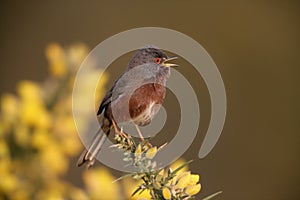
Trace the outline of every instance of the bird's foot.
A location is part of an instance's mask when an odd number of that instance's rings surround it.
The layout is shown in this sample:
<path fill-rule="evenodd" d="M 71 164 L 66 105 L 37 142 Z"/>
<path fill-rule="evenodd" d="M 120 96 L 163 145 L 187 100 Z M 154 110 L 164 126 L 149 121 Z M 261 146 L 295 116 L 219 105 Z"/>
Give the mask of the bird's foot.
<path fill-rule="evenodd" d="M 115 133 L 121 136 L 122 137 L 127 138 L 125 139 L 129 139 L 129 136 L 125 133 L 124 133 L 122 129 L 120 131 L 116 124 L 114 120 L 112 120 L 113 125 Z"/>

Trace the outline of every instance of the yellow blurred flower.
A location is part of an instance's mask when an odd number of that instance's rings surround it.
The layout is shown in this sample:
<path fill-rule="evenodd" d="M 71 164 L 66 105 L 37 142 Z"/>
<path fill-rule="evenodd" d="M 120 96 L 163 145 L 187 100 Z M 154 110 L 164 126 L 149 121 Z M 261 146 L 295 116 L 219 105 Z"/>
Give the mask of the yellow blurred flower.
<path fill-rule="evenodd" d="M 65 64 L 63 60 L 59 60 L 55 62 L 50 65 L 50 71 L 52 75 L 59 77 L 64 77 L 62 76 L 66 75 L 67 72 Z"/>
<path fill-rule="evenodd" d="M 59 60 L 65 57 L 65 54 L 63 48 L 57 43 L 53 43 L 49 44 L 46 48 L 46 56 L 50 63 L 51 62 L 57 60 Z"/>
<path fill-rule="evenodd" d="M 79 151 L 82 150 L 81 142 L 80 141 L 78 137 L 74 137 L 74 136 L 68 139 L 64 139 L 61 143 L 61 148 L 62 152 L 63 152 L 67 155 L 71 156 L 78 155 Z"/>
<path fill-rule="evenodd" d="M 36 148 L 37 149 L 41 150 L 45 148 L 48 148 L 46 147 L 53 144 L 51 143 L 54 143 L 53 139 L 48 131 L 47 131 L 43 129 L 38 129 L 34 131 L 31 138 L 31 143 L 32 147 Z"/>
<path fill-rule="evenodd" d="M 40 86 L 33 82 L 29 81 L 22 81 L 18 86 L 18 92 L 21 97 L 21 100 L 19 108 L 19 112 L 18 112 L 21 122 L 22 123 L 29 126 L 35 126 L 43 128 L 47 128 L 50 126 L 51 122 L 51 117 L 47 111 L 44 104 L 42 96 L 42 94 Z"/>
<path fill-rule="evenodd" d="M 9 149 L 5 141 L 1 140 L 0 141 L 0 160 L 9 156 Z"/>
<path fill-rule="evenodd" d="M 143 181 L 136 181 L 130 178 L 125 178 L 122 183 L 123 187 L 124 187 L 125 195 L 125 199 L 134 200 L 151 200 L 151 196 L 149 190 L 146 190 L 140 194 L 139 192 L 132 196 L 133 193 L 138 187 L 142 182 Z"/>
<path fill-rule="evenodd" d="M 2 96 L 1 101 L 1 111 L 4 118 L 5 116 L 5 120 L 7 120 L 11 122 L 15 120 L 17 115 L 18 115 L 18 106 L 19 102 L 17 98 L 13 95 L 9 94 L 6 94 Z"/>
<path fill-rule="evenodd" d="M 70 191 L 70 198 L 73 200 L 90 200 L 90 199 L 86 193 L 81 189 L 77 188 L 72 188 Z"/>
<path fill-rule="evenodd" d="M 91 199 L 100 200 L 118 200 L 120 195 L 119 186 L 117 182 L 113 182 L 115 179 L 108 170 L 102 167 L 99 168 L 86 171 L 84 171 L 83 178 L 85 185 L 86 183 L 88 194 L 89 194 Z"/>
<path fill-rule="evenodd" d="M 67 56 L 69 59 L 71 65 L 77 69 L 79 66 L 83 61 L 88 53 L 88 49 L 89 50 L 85 44 L 79 43 L 77 44 L 75 44 L 70 47 L 67 52 Z"/>
<path fill-rule="evenodd" d="M 49 172 L 53 172 L 56 174 L 63 174 L 68 169 L 68 165 L 67 160 L 63 154 L 61 152 L 59 148 L 60 147 L 55 144 L 48 144 L 41 152 L 40 157 L 41 163 L 42 161 L 43 168 Z"/>
<path fill-rule="evenodd" d="M 45 108 L 42 104 L 34 102 L 35 101 L 22 101 L 20 107 L 20 117 L 21 123 L 25 124 L 29 126 L 35 126 L 41 128 L 47 128 L 50 126 L 51 122 L 51 117 L 45 109 Z"/>
<path fill-rule="evenodd" d="M 14 192 L 17 186 L 18 182 L 18 181 L 14 175 L 9 173 L 3 173 L 5 174 L 1 174 L 0 185 L 0 191 L 7 191 L 9 193 L 13 192 L 13 190 Z"/>
<path fill-rule="evenodd" d="M 65 55 L 64 51 L 60 45 L 56 43 L 53 43 L 49 45 L 48 46 L 46 49 L 46 56 L 49 62 L 50 66 L 50 73 L 54 76 L 59 77 L 63 77 L 67 72 L 67 68 L 65 59 Z"/>
<path fill-rule="evenodd" d="M 35 82 L 26 80 L 27 81 L 22 81 L 18 84 L 17 89 L 18 93 L 20 96 L 22 100 L 27 101 L 34 103 L 41 103 L 42 101 L 42 91 L 39 85 L 36 83 Z"/>
<path fill-rule="evenodd" d="M 54 131 L 59 137 L 68 136 L 74 136 L 76 132 L 76 129 L 74 120 L 71 114 L 65 114 L 63 115 L 56 116 L 56 118 L 53 124 Z"/>
<path fill-rule="evenodd" d="M 36 199 L 51 200 L 63 200 L 65 199 L 62 193 L 56 190 L 52 189 L 44 189 L 46 190 L 39 191 L 36 196 Z"/>
<path fill-rule="evenodd" d="M 4 136 L 7 131 L 9 124 L 5 123 L 7 122 L 0 121 L 0 137 Z M 1 120 L 1 115 L 0 118 Z"/>
<path fill-rule="evenodd" d="M 2 187 L 6 187 L 5 184 L 6 184 L 4 178 L 8 176 L 9 176 L 11 168 L 10 169 L 11 162 L 9 152 L 9 148 L 7 144 L 2 140 L 0 138 L 0 172 L 1 176 L 0 183 L 0 192 Z M 8 189 L 12 188 L 9 185 L 8 184 Z M 7 181 L 10 183 L 11 183 L 11 181 Z M 10 176 L 9 178 L 11 178 Z"/>
<path fill-rule="evenodd" d="M 60 139 L 61 143 L 60 147 L 62 151 L 66 154 L 71 156 L 73 155 L 77 155 L 81 149 L 81 143 L 79 139 L 77 134 L 74 120 L 72 116 L 73 115 L 67 114 L 69 115 L 60 115 L 55 117 L 55 120 L 53 124 L 53 130 L 56 137 Z"/>
<path fill-rule="evenodd" d="M 31 137 L 29 131 L 29 127 L 25 126 L 21 124 L 20 125 L 15 127 L 15 130 L 14 135 L 16 143 L 19 144 L 19 145 L 24 147 L 30 144 L 31 140 Z"/>
<path fill-rule="evenodd" d="M 17 96 L 9 94 L 2 96 L 1 100 L 0 129 L 0 193 L 9 199 L 20 199 L 24 200 L 33 199 L 68 199 L 72 200 L 90 199 L 91 195 L 84 190 L 72 185 L 72 183 L 63 181 L 68 179 L 64 177 L 69 166 L 72 156 L 77 155 L 81 147 L 81 143 L 76 133 L 76 129 L 72 115 L 72 83 L 74 79 L 77 68 L 86 55 L 88 50 L 85 45 L 79 44 L 73 45 L 66 50 L 56 43 L 48 45 L 46 51 L 46 55 L 49 62 L 49 67 L 51 75 L 44 83 L 38 83 L 27 80 L 19 82 L 17 86 Z M 99 78 L 94 68 L 91 73 L 87 74 L 87 78 L 84 86 L 88 89 L 91 87 L 89 80 Z M 118 197 L 119 193 L 113 193 L 117 190 L 113 188 L 109 191 L 109 186 L 105 188 L 103 185 L 104 191 L 110 192 L 106 195 L 112 195 Z M 95 173 L 91 175 L 91 180 L 97 180 L 102 182 L 103 174 L 99 175 Z M 98 93 L 103 95 L 103 86 L 106 75 L 104 73 L 104 79 L 100 80 L 103 84 L 98 87 Z"/>
<path fill-rule="evenodd" d="M 30 199 L 30 193 L 27 189 L 26 191 L 26 188 L 22 188 L 18 187 L 17 190 L 17 192 L 13 192 L 10 194 L 10 198 L 15 200 L 19 200 Z"/>

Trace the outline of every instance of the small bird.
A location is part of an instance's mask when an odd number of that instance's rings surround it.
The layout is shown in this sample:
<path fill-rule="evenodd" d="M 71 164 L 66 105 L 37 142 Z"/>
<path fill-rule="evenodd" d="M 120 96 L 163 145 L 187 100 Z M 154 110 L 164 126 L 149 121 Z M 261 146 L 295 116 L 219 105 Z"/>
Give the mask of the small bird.
<path fill-rule="evenodd" d="M 146 46 L 146 47 L 139 49 L 130 61 L 125 71 L 115 82 L 110 90 L 105 95 L 100 105 L 97 115 L 99 118 L 103 115 L 100 122 L 100 127 L 94 138 L 90 147 L 84 150 L 78 160 L 77 165 L 78 167 L 86 164 L 88 168 L 94 164 L 95 158 L 104 143 L 112 128 L 114 128 L 115 133 L 120 133 L 117 122 L 120 123 L 134 123 L 134 124 L 139 132 L 138 126 L 144 126 L 150 123 L 154 116 L 156 115 L 164 100 L 166 92 L 166 82 L 170 75 L 170 67 L 174 67 L 179 65 L 168 62 L 178 57 L 169 57 L 161 49 L 151 46 Z M 136 88 L 133 92 L 132 88 Z"/>

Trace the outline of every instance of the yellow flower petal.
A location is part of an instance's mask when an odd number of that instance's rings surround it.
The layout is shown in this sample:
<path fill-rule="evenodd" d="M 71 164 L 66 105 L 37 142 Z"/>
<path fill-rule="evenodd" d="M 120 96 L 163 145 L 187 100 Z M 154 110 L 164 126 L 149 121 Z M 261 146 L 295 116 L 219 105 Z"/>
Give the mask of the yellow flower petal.
<path fill-rule="evenodd" d="M 177 180 L 177 176 L 174 176 L 171 180 L 171 185 L 176 185 Z"/>
<path fill-rule="evenodd" d="M 164 169 L 162 169 L 159 171 L 159 175 L 164 176 L 165 174 L 164 173 Z"/>
<path fill-rule="evenodd" d="M 156 146 L 151 148 L 146 152 L 146 157 L 149 159 L 151 159 L 156 155 L 157 151 L 157 147 Z"/>
<path fill-rule="evenodd" d="M 201 188 L 201 184 L 197 184 L 197 185 L 188 186 L 185 190 L 185 193 L 190 196 L 192 196 L 200 192 Z"/>
<path fill-rule="evenodd" d="M 172 198 L 171 191 L 168 189 L 170 188 L 164 187 L 162 191 L 164 199 L 168 200 Z"/>
<path fill-rule="evenodd" d="M 201 177 L 197 174 L 193 174 L 190 176 L 190 180 L 189 185 L 194 185 L 198 183 L 200 178 Z"/>
<path fill-rule="evenodd" d="M 128 177 L 128 178 L 123 179 L 122 184 L 122 185 L 124 189 L 125 197 L 124 199 L 133 200 L 151 200 L 151 196 L 149 190 L 146 190 L 140 194 L 139 193 L 139 192 L 132 196 L 133 192 L 139 187 L 139 185 L 143 183 L 143 181 L 139 181 L 133 180 L 134 179 Z"/>
<path fill-rule="evenodd" d="M 141 145 L 139 144 L 135 151 L 135 156 L 137 157 L 141 155 L 142 149 Z"/>
<path fill-rule="evenodd" d="M 178 178 L 178 181 L 176 185 L 176 189 L 177 188 L 183 189 L 184 188 L 189 184 L 190 180 L 190 176 L 191 176 L 190 172 L 185 172 L 183 173 L 178 175 L 177 180 Z"/>
<path fill-rule="evenodd" d="M 170 167 L 174 170 L 181 166 L 185 163 L 187 162 L 185 160 L 180 158 L 180 159 L 177 160 L 173 163 L 172 163 Z M 186 171 L 188 170 L 188 166 L 187 165 L 185 166 L 180 170 L 176 173 L 181 173 Z"/>
<path fill-rule="evenodd" d="M 185 176 L 190 175 L 192 173 L 189 171 L 185 172 L 183 172 L 178 174 L 177 177 L 178 180 Z M 190 177 L 191 176 L 189 176 L 189 177 Z"/>

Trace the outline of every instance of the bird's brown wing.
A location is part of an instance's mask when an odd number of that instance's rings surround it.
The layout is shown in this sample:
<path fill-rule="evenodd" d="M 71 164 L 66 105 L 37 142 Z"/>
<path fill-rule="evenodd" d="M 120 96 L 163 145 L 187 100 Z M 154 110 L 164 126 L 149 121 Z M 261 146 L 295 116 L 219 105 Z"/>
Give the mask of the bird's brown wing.
<path fill-rule="evenodd" d="M 110 90 L 107 92 L 102 101 L 100 105 L 98 110 L 97 115 L 100 115 L 103 111 L 106 106 L 116 99 L 121 95 L 124 93 L 124 88 L 126 87 L 126 83 L 125 82 L 122 78 L 122 74 L 114 83 Z M 118 83 L 118 87 L 115 89 L 115 88 Z M 113 94 L 114 92 L 114 96 Z M 119 84 L 120 83 L 122 84 Z"/>

